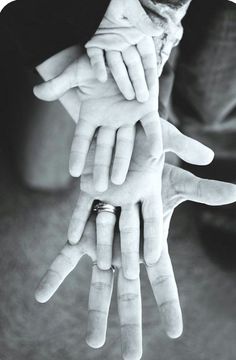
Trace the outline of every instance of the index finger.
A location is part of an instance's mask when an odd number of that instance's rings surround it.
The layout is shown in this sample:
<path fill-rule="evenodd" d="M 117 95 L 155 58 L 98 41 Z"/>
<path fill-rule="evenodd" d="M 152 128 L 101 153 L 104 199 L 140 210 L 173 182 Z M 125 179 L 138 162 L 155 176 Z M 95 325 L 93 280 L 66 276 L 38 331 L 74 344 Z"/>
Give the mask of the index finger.
<path fill-rule="evenodd" d="M 78 263 L 83 255 L 82 247 L 80 244 L 76 246 L 72 246 L 67 243 L 57 256 L 51 265 L 49 269 L 43 277 L 39 284 L 35 293 L 35 297 L 38 302 L 43 303 L 47 302 L 54 294 L 67 276 L 71 273 Z"/>

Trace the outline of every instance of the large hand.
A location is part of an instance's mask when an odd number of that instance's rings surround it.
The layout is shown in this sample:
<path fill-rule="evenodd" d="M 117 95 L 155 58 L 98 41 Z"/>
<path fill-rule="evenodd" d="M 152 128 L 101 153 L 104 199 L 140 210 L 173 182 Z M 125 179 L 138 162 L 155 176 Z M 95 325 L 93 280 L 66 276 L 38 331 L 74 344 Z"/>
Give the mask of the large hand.
<path fill-rule="evenodd" d="M 218 181 L 202 179 L 195 176 L 188 172 L 170 165 L 164 165 L 162 195 L 164 215 L 164 246 L 159 261 L 151 267 L 145 264 L 148 275 L 161 316 L 163 326 L 168 336 L 174 338 L 180 336 L 182 332 L 182 318 L 177 289 L 166 241 L 171 217 L 175 208 L 181 203 L 187 200 L 213 205 L 222 205 L 236 201 L 236 186 Z M 108 315 L 112 291 L 114 274 L 112 270 L 100 271 L 96 265 L 96 235 L 95 222 L 92 217 L 86 227 L 79 245 L 71 246 L 68 242 L 63 248 L 52 264 L 40 283 L 36 292 L 36 299 L 43 303 L 49 300 L 70 273 L 77 265 L 83 255 L 88 254 L 94 262 L 89 301 L 87 341 L 89 345 L 96 348 L 102 346 L 105 341 Z M 121 262 L 119 238 L 117 234 L 114 244 L 114 250 L 113 265 L 119 269 L 118 293 L 118 301 L 121 330 L 122 354 L 125 359 L 140 359 L 142 350 L 141 305 L 141 296 L 139 279 L 130 281 L 124 278 L 121 269 Z"/>
<path fill-rule="evenodd" d="M 158 86 L 157 82 L 152 87 L 148 101 L 142 104 L 134 100 L 128 101 L 124 99 L 111 76 L 106 83 L 101 83 L 96 80 L 93 72 L 88 62 L 88 58 L 84 56 L 78 61 L 73 62 L 62 74 L 52 80 L 38 86 L 34 90 L 36 96 L 44 100 L 54 100 L 59 98 L 69 90 L 74 87 L 79 87 L 78 94 L 79 98 L 82 103 L 79 116 L 79 120 L 76 129 L 70 159 L 70 171 L 73 176 L 80 176 L 83 170 L 89 148 L 96 130 L 99 128 L 97 135 L 97 145 L 94 170 L 95 187 L 99 191 L 105 191 L 108 185 L 109 171 L 110 165 L 112 161 L 112 155 L 113 149 L 116 143 L 116 148 L 111 176 L 112 182 L 116 184 L 120 184 L 124 182 L 128 169 L 132 153 L 135 134 L 134 128 L 134 124 L 139 121 L 141 122 L 149 141 L 150 155 L 159 159 L 162 152 L 162 144 L 161 127 L 157 112 Z M 117 167 L 118 163 L 120 167 L 119 172 L 117 172 Z"/>
<path fill-rule="evenodd" d="M 128 174 L 125 183 L 119 186 L 110 183 L 107 191 L 100 193 L 94 188 L 92 172 L 93 170 L 95 147 L 91 147 L 85 170 L 80 182 L 81 192 L 69 227 L 68 236 L 70 243 L 74 244 L 80 240 L 86 223 L 90 213 L 93 201 L 97 199 L 121 208 L 121 212 L 119 222 L 121 241 L 122 263 L 124 274 L 129 279 L 138 278 L 139 266 L 140 208 L 141 204 L 141 212 L 144 222 L 144 256 L 146 263 L 151 264 L 156 263 L 160 255 L 163 243 L 162 239 L 163 235 L 163 216 L 161 192 L 162 182 L 162 169 L 164 156 L 158 160 L 150 159 L 148 147 L 148 141 L 141 127 L 137 127 L 136 140 Z M 161 122 L 165 151 L 172 151 L 176 153 L 183 159 L 192 163 L 204 165 L 212 160 L 212 151 L 201 144 L 183 135 L 172 125 L 163 119 Z M 97 217 L 97 258 L 98 266 L 102 269 L 109 269 L 111 265 L 112 253 L 112 246 L 115 223 L 115 215 L 110 213 L 102 212 Z"/>

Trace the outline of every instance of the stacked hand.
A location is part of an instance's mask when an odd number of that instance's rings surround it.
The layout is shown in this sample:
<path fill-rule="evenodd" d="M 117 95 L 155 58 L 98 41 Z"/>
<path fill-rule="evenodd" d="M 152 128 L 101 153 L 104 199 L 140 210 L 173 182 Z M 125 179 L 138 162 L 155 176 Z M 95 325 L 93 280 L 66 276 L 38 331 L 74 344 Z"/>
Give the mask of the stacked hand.
<path fill-rule="evenodd" d="M 96 79 L 96 75 L 91 68 L 87 56 L 72 62 L 74 54 L 67 65 L 47 82 L 35 88 L 35 93 L 39 98 L 50 101 L 60 98 L 77 123 L 70 159 L 70 171 L 73 176 L 81 176 L 81 192 L 68 232 L 69 241 L 55 260 L 40 284 L 36 294 L 37 301 L 44 302 L 49 299 L 67 276 L 75 267 L 84 254 L 89 255 L 94 263 L 89 303 L 89 313 L 87 342 L 94 347 L 102 346 L 105 340 L 106 327 L 114 277 L 111 264 L 119 269 L 118 292 L 118 301 L 122 340 L 122 351 L 124 358 L 140 359 L 142 351 L 141 310 L 141 301 L 139 277 L 139 261 L 144 261 L 152 288 L 160 310 L 164 327 L 169 337 L 178 337 L 182 331 L 182 321 L 176 285 L 167 247 L 167 239 L 169 224 L 174 208 L 183 201 L 188 200 L 214 205 L 219 205 L 236 201 L 236 190 L 234 185 L 200 179 L 185 171 L 169 165 L 164 165 L 164 152 L 172 151 L 184 160 L 196 165 L 205 165 L 212 160 L 212 152 L 201 144 L 183 135 L 171 125 L 158 117 L 157 101 L 158 97 L 158 82 L 154 79 L 150 87 L 148 100 L 143 104 L 135 100 L 129 101 L 123 97 L 113 77 L 109 74 L 106 82 L 102 83 Z M 101 212 L 96 218 L 96 234 L 94 217 L 89 220 L 93 201 L 98 199 L 121 208 L 119 223 L 120 235 L 114 236 L 116 220 L 113 214 Z M 143 222 L 144 232 L 140 234 L 140 229 Z M 117 4 L 124 2 L 117 0 Z"/>
<path fill-rule="evenodd" d="M 92 39 L 86 44 L 87 52 L 98 80 L 103 81 L 107 81 L 107 74 L 106 63 L 109 68 L 121 92 L 126 99 L 130 100 L 136 97 L 138 101 L 143 102 L 148 100 L 149 94 L 149 89 L 152 87 L 153 81 L 157 76 L 157 63 L 155 47 L 152 37 L 161 32 L 160 28 L 154 28 L 151 24 L 151 20 L 146 20 L 146 24 L 143 24 L 143 20 L 138 23 L 137 18 L 144 18 L 149 19 L 138 1 L 132 1 L 134 8 L 130 11 L 130 2 L 123 2 L 119 0 L 112 0 L 104 17 L 100 25 Z M 135 18 L 134 11 L 137 13 Z"/>
<path fill-rule="evenodd" d="M 93 202 L 97 199 L 121 208 L 119 224 L 121 243 L 122 265 L 125 277 L 129 279 L 136 279 L 139 274 L 139 250 L 140 228 L 140 212 L 139 205 L 141 205 L 141 213 L 144 224 L 144 258 L 147 264 L 152 264 L 156 263 L 160 256 L 163 244 L 163 215 L 161 191 L 162 183 L 162 174 L 161 170 L 164 160 L 164 154 L 161 159 L 157 160 L 150 158 L 149 153 L 148 141 L 141 127 L 137 127 L 135 144 L 129 170 L 127 176 L 125 183 L 119 186 L 110 183 L 107 191 L 99 194 L 95 189 L 92 175 L 93 169 L 95 146 L 91 147 L 86 167 L 80 181 L 80 186 L 81 190 L 77 205 L 73 214 L 68 233 L 68 239 L 71 244 L 77 243 L 80 239 L 90 214 Z M 164 144 L 164 151 L 173 151 L 184 160 L 199 165 L 204 165 L 212 160 L 212 151 L 196 141 L 182 134 L 172 125 L 163 119 L 161 122 Z M 97 233 L 97 262 L 100 269 L 110 269 L 112 260 L 112 247 L 116 217 L 113 213 L 103 212 L 98 214 L 96 219 Z M 189 149 L 187 153 L 185 149 Z"/>
<path fill-rule="evenodd" d="M 151 266 L 145 265 L 149 279 L 160 313 L 163 327 L 169 337 L 176 338 L 182 334 L 182 318 L 177 289 L 170 258 L 168 253 L 167 240 L 169 225 L 174 209 L 181 203 L 188 200 L 215 206 L 230 203 L 236 200 L 236 186 L 218 181 L 201 179 L 182 169 L 165 164 L 162 181 L 163 220 L 164 224 L 163 235 L 163 247 L 159 261 Z M 82 237 L 79 243 L 73 246 L 67 243 L 60 252 L 41 281 L 36 292 L 36 299 L 40 302 L 48 301 L 72 270 L 76 267 L 82 256 L 87 254 L 94 263 L 90 289 L 88 318 L 87 343 L 94 348 L 101 347 L 105 341 L 108 315 L 113 285 L 114 274 L 112 270 L 100 270 L 97 265 L 96 237 L 95 220 L 93 215 L 87 223 Z M 135 280 L 128 280 L 124 277 L 121 265 L 120 238 L 117 232 L 114 242 L 112 263 L 118 270 L 118 308 L 121 330 L 122 355 L 124 359 L 140 359 L 142 352 L 141 296 L 139 278 Z M 142 253 L 139 262 L 143 262 Z"/>
<path fill-rule="evenodd" d="M 69 65 L 64 72 L 55 78 L 34 88 L 35 95 L 41 99 L 51 101 L 59 98 L 72 88 L 77 94 L 77 99 L 81 104 L 78 123 L 76 127 L 74 139 L 72 144 L 70 160 L 70 172 L 72 176 L 79 177 L 82 173 L 85 163 L 90 145 L 97 130 L 96 145 L 96 153 L 94 163 L 94 179 L 96 189 L 101 192 L 107 190 L 110 169 L 112 161 L 112 155 L 115 147 L 114 159 L 112 164 L 111 179 L 114 184 L 122 184 L 125 180 L 132 154 L 135 135 L 135 124 L 140 121 L 149 140 L 149 151 L 150 157 L 160 158 L 163 151 L 162 146 L 162 142 L 161 127 L 158 115 L 157 99 L 158 97 L 158 83 L 156 80 L 150 91 L 149 99 L 144 103 L 140 103 L 135 100 L 130 101 L 126 100 L 120 92 L 113 79 L 110 75 L 104 84 L 96 80 L 95 75 L 91 68 L 87 57 L 84 56 Z"/>

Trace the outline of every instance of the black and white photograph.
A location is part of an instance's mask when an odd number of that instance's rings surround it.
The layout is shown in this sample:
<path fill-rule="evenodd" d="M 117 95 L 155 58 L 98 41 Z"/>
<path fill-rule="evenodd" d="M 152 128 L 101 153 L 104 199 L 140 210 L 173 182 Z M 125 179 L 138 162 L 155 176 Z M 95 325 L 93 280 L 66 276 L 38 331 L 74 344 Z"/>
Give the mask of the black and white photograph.
<path fill-rule="evenodd" d="M 236 0 L 0 0 L 0 257 L 0 360 L 236 360 Z"/>

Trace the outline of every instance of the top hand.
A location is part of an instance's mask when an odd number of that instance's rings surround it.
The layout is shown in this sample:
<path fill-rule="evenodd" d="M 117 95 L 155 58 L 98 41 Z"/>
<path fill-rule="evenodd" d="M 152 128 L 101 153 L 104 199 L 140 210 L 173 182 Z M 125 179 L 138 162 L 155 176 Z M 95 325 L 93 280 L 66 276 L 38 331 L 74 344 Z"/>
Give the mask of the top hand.
<path fill-rule="evenodd" d="M 58 99 L 62 96 L 70 89 L 76 87 L 78 96 L 81 106 L 78 123 L 76 129 L 70 157 L 70 172 L 72 176 L 80 176 L 83 170 L 89 148 L 95 133 L 99 127 L 96 140 L 97 144 L 94 168 L 94 176 L 96 189 L 101 192 L 107 190 L 109 175 L 110 165 L 112 161 L 112 156 L 114 145 L 116 148 L 111 176 L 112 183 L 119 184 L 124 182 L 128 170 L 133 148 L 135 133 L 134 125 L 139 121 L 141 122 L 149 141 L 150 155 L 155 158 L 159 159 L 162 153 L 162 142 L 161 127 L 158 115 L 158 81 L 153 85 L 148 101 L 144 103 L 138 103 L 136 100 L 128 101 L 124 99 L 111 76 L 108 79 L 106 83 L 101 83 L 97 81 L 86 56 L 83 56 L 79 61 L 77 60 L 67 67 L 67 68 L 62 74 L 55 78 L 34 88 L 35 95 L 41 99 L 50 101 Z"/>
<path fill-rule="evenodd" d="M 123 2 L 112 0 L 100 25 L 92 39 L 85 45 L 91 64 L 94 69 L 97 79 L 103 82 L 107 80 L 107 71 L 105 63 L 106 62 L 121 92 L 126 99 L 130 100 L 134 99 L 136 94 L 137 100 L 141 102 L 147 101 L 149 94 L 149 90 L 153 83 L 153 79 L 157 78 L 157 66 L 156 51 L 152 37 L 148 36 L 130 23 L 126 17 L 121 18 L 117 13 L 117 5 Z M 155 36 L 156 29 L 151 33 Z M 126 1 L 126 6 L 130 3 Z M 143 10 L 139 3 L 139 8 Z"/>

